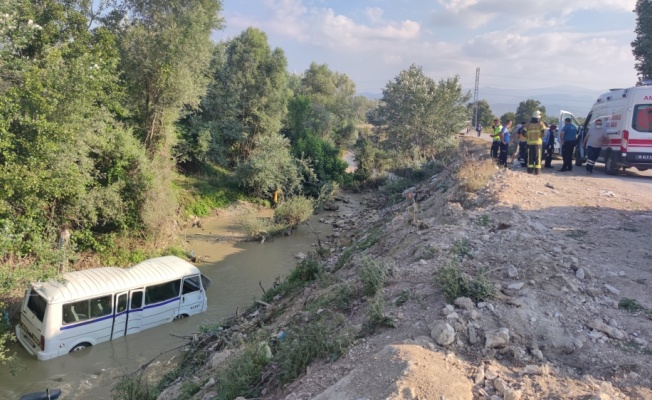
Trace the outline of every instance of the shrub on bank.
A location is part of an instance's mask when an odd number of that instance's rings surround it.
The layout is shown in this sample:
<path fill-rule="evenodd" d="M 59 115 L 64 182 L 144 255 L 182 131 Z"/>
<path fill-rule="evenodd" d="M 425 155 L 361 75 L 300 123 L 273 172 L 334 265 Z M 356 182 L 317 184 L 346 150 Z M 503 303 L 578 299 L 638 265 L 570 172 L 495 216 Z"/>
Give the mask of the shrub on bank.
<path fill-rule="evenodd" d="M 308 220 L 314 214 L 314 204 L 313 200 L 300 196 L 296 196 L 283 203 L 275 210 L 274 217 L 276 223 L 287 228 L 294 228 L 299 224 Z"/>

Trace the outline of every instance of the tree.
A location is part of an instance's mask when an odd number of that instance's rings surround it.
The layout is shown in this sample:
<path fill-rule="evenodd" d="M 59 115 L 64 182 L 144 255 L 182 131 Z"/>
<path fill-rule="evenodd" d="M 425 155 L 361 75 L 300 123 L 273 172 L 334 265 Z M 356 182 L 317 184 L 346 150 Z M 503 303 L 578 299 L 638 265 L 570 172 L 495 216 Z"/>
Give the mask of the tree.
<path fill-rule="evenodd" d="M 195 108 L 204 94 L 208 80 L 207 74 L 213 46 L 210 36 L 213 30 L 221 28 L 222 20 L 218 14 L 222 6 L 221 0 L 125 0 L 122 4 L 128 25 L 117 25 L 121 56 L 120 69 L 129 94 L 130 105 L 138 123 L 138 130 L 151 155 L 168 153 L 174 142 L 174 122 L 181 118 L 183 110 Z"/>
<path fill-rule="evenodd" d="M 214 51 L 212 67 L 213 82 L 209 86 L 207 94 L 202 100 L 199 111 L 184 123 L 188 130 L 183 138 L 187 146 L 200 149 L 194 157 L 231 165 L 245 160 L 254 147 L 258 136 L 271 136 L 278 133 L 287 112 L 287 102 L 290 94 L 288 89 L 287 62 L 283 51 L 278 48 L 271 50 L 265 33 L 255 28 L 248 28 L 237 37 L 228 42 L 218 45 Z"/>
<path fill-rule="evenodd" d="M 384 147 L 416 162 L 420 162 L 427 158 L 438 155 L 454 146 L 455 136 L 469 119 L 469 111 L 465 104 L 471 98 L 469 93 L 463 94 L 458 76 L 437 82 L 423 74 L 422 68 L 413 64 L 408 70 L 401 71 L 394 81 L 388 83 L 383 91 L 382 102 L 378 110 L 379 118 L 385 124 L 377 127 L 385 135 Z"/>
<path fill-rule="evenodd" d="M 644 80 L 652 78 L 652 3 L 648 0 L 637 0 L 634 11 L 637 16 L 635 32 L 636 36 L 635 40 L 631 43 L 632 47 L 632 51 L 636 61 L 635 65 L 640 83 Z"/>
<path fill-rule="evenodd" d="M 278 189 L 287 196 L 298 193 L 301 189 L 302 175 L 297 161 L 290 152 L 290 141 L 279 134 L 271 135 L 258 135 L 254 139 L 255 144 L 249 157 L 238 165 L 236 174 L 242 184 L 254 194 L 259 197 L 269 197 Z"/>
<path fill-rule="evenodd" d="M 479 122 L 484 127 L 492 125 L 493 120 L 494 116 L 489 104 L 485 99 L 478 101 L 477 121 L 475 121 L 475 103 L 468 103 L 467 106 L 471 116 L 472 125 L 476 128 Z"/>
<path fill-rule="evenodd" d="M 333 142 L 340 148 L 352 145 L 357 138 L 357 131 L 354 124 L 361 121 L 360 114 L 365 114 L 368 107 L 367 102 L 355 95 L 355 84 L 347 75 L 331 71 L 326 64 L 319 65 L 313 62 L 304 73 L 299 90 L 300 94 L 310 99 L 312 111 L 305 122 L 310 130 L 325 139 Z"/>
<path fill-rule="evenodd" d="M 500 120 L 502 124 L 505 124 L 507 120 L 512 120 L 510 121 L 514 122 L 514 125 L 518 124 L 520 122 L 515 122 L 516 120 L 516 116 L 514 112 L 507 112 L 500 117 Z"/>
<path fill-rule="evenodd" d="M 540 111 L 542 115 L 542 119 L 546 119 L 546 109 L 538 100 L 528 99 L 528 100 L 520 102 L 517 108 L 516 113 L 516 117 L 517 123 L 528 122 L 532 118 L 532 114 L 536 111 Z"/>

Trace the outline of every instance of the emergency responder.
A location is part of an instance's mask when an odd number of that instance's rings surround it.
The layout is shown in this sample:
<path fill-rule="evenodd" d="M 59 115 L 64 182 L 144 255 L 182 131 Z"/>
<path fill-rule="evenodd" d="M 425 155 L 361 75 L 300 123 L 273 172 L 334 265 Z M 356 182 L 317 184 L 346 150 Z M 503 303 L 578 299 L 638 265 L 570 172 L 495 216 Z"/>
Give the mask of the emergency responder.
<path fill-rule="evenodd" d="M 524 129 L 527 140 L 527 172 L 529 173 L 540 174 L 541 168 L 542 139 L 544 135 L 546 128 L 545 124 L 541 120 L 541 112 L 537 110 L 538 111 L 533 112 L 530 122 L 525 125 Z"/>
<path fill-rule="evenodd" d="M 519 141 L 518 148 L 518 159 L 521 163 L 521 167 L 525 168 L 527 165 L 527 140 L 524 128 L 526 124 L 525 120 L 519 124 L 519 128 L 517 132 L 518 137 Z"/>
<path fill-rule="evenodd" d="M 500 121 L 497 117 L 493 122 L 491 134 L 492 139 L 491 152 L 491 158 L 498 162 L 499 155 L 499 151 L 501 143 L 501 139 L 500 134 L 504 127 L 500 123 Z"/>

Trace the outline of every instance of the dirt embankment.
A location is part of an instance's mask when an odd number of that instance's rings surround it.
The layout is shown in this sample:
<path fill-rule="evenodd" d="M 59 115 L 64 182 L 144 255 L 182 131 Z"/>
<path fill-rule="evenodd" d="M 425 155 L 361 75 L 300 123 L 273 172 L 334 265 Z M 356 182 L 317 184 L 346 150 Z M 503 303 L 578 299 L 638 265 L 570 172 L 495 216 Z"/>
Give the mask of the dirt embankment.
<path fill-rule="evenodd" d="M 499 170 L 483 190 L 471 194 L 456 184 L 453 167 L 410 189 L 412 195 L 389 207 L 375 194 L 366 195 L 366 209 L 358 215 L 330 215 L 322 220 L 336 227 L 328 245 L 333 250 L 326 267 L 330 282 L 348 282 L 353 287 L 363 286 L 361 270 L 370 258 L 385 271 L 384 285 L 379 293 L 387 326 L 360 335 L 336 361 L 317 360 L 298 379 L 285 386 L 262 391 L 262 397 L 272 399 L 557 399 L 652 399 L 652 290 L 652 251 L 649 244 L 652 233 L 652 201 L 647 187 L 652 179 L 644 177 L 634 182 L 575 174 L 549 173 L 534 177 L 521 170 Z M 297 297 L 277 296 L 271 306 L 284 312 L 265 320 L 269 332 L 285 332 L 296 317 L 308 321 L 325 309 L 306 310 L 311 301 L 329 292 L 329 284 L 318 280 L 302 289 Z M 214 371 L 227 356 L 225 352 L 213 354 L 193 378 L 201 388 L 192 398 L 205 399 L 216 397 Z M 364 332 L 375 300 L 359 295 L 346 308 L 345 317 L 358 333 Z M 179 382 L 159 398 L 172 398 L 184 382 Z M 446 296 L 456 291 L 469 294 L 455 299 Z M 486 296 L 492 283 L 494 295 Z"/>

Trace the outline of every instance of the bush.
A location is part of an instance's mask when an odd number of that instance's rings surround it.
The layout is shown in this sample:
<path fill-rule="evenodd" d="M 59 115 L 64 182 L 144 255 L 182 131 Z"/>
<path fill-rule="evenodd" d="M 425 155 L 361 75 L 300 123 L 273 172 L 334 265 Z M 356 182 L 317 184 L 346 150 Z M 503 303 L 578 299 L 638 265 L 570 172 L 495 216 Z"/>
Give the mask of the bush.
<path fill-rule="evenodd" d="M 361 261 L 362 265 L 358 275 L 364 286 L 364 293 L 370 297 L 375 295 L 384 287 L 386 275 L 384 267 L 368 256 L 363 256 Z"/>
<path fill-rule="evenodd" d="M 384 300 L 381 295 L 377 295 L 369 300 L 369 306 L 367 310 L 367 320 L 364 325 L 364 331 L 369 335 L 381 327 L 395 327 L 393 319 L 389 316 L 385 315 L 384 310 Z"/>
<path fill-rule="evenodd" d="M 248 398 L 259 397 L 258 389 L 255 384 L 260 381 L 263 370 L 269 361 L 266 346 L 262 346 L 257 342 L 248 345 L 242 353 L 231 362 L 226 370 L 220 375 L 216 377 L 217 399 L 224 400 L 231 400 L 241 396 Z"/>
<path fill-rule="evenodd" d="M 278 229 L 270 218 L 260 218 L 253 215 L 247 215 L 240 218 L 239 223 L 241 226 L 246 237 L 251 240 L 259 240 L 272 235 Z"/>
<path fill-rule="evenodd" d="M 341 314 L 326 311 L 318 315 L 318 319 L 307 324 L 298 324 L 288 330 L 286 337 L 280 343 L 276 353 L 276 358 L 280 368 L 279 384 L 283 385 L 292 381 L 305 372 L 309 364 L 319 358 L 334 361 L 347 350 L 354 339 L 354 334 L 347 321 Z"/>
<path fill-rule="evenodd" d="M 112 400 L 153 400 L 157 398 L 156 393 L 151 389 L 141 373 L 137 373 L 124 376 L 121 379 L 115 387 L 111 391 L 111 396 Z"/>
<path fill-rule="evenodd" d="M 299 224 L 308 220 L 314 214 L 314 205 L 312 200 L 301 196 L 296 196 L 280 205 L 275 211 L 274 216 L 275 222 L 285 227 L 294 228 Z"/>
<path fill-rule="evenodd" d="M 459 297 L 468 297 L 477 302 L 482 301 L 490 297 L 496 292 L 493 283 L 488 280 L 485 271 L 480 271 L 475 277 L 461 271 L 455 263 L 451 262 L 450 266 L 446 266 L 439 269 L 436 279 L 437 283 L 441 286 L 449 301 L 453 301 Z"/>

